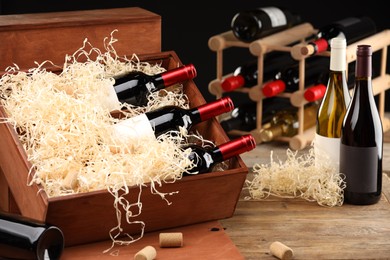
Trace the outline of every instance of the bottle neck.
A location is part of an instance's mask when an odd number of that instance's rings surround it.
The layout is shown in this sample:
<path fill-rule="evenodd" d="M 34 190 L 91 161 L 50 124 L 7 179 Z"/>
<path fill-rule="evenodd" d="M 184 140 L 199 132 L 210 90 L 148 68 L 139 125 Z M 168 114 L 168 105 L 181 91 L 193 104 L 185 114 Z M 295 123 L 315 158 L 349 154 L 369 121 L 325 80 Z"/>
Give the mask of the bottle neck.
<path fill-rule="evenodd" d="M 346 47 L 344 46 L 342 47 L 332 47 L 331 51 L 330 60 L 330 70 L 335 71 L 346 71 Z"/>
<path fill-rule="evenodd" d="M 173 69 L 169 70 L 154 76 L 154 81 L 165 87 L 171 86 L 178 83 L 183 82 L 187 80 L 193 79 L 197 74 L 195 67 L 191 64 L 187 65 L 186 65 Z"/>
<path fill-rule="evenodd" d="M 232 99 L 231 101 L 230 97 L 226 96 L 219 99 L 215 101 L 207 103 L 203 105 L 197 107 L 190 110 L 191 117 L 195 118 L 199 118 L 200 121 L 205 121 L 212 118 L 222 114 L 225 113 L 232 111 L 234 109 L 234 105 Z"/>
<path fill-rule="evenodd" d="M 371 50 L 368 45 L 362 45 L 358 46 L 355 71 L 355 77 L 358 78 L 371 78 L 372 74 L 372 54 Z"/>
<path fill-rule="evenodd" d="M 218 146 L 212 150 L 213 158 L 215 155 L 214 161 L 219 160 L 219 162 L 229 159 L 233 157 L 252 150 L 256 147 L 256 142 L 254 138 L 251 134 L 247 134 L 227 142 Z"/>

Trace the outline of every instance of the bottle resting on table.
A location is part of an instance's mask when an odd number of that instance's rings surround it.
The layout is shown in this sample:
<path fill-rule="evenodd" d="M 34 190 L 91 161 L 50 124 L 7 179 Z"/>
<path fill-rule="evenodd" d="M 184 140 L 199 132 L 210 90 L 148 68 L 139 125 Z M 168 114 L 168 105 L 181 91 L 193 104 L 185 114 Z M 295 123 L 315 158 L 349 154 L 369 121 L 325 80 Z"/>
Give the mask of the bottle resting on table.
<path fill-rule="evenodd" d="M 316 124 L 316 132 L 314 140 L 314 145 L 315 159 L 316 163 L 322 160 L 329 162 L 337 169 L 339 168 L 339 152 L 342 123 L 350 101 L 349 87 L 348 86 L 346 72 L 347 74 L 346 53 L 346 40 L 343 38 L 333 38 L 331 42 L 331 51 L 329 73 L 329 78 L 325 95 L 322 99 L 318 110 Z"/>
<path fill-rule="evenodd" d="M 199 145 L 193 144 L 184 145 L 182 148 L 185 149 L 190 149 L 190 153 L 188 157 L 194 164 L 190 169 L 183 173 L 183 175 L 200 174 L 210 172 L 216 164 L 227 160 L 233 157 L 252 150 L 256 148 L 256 144 L 255 140 L 251 134 L 247 134 L 231 140 L 227 142 L 214 147 L 204 147 Z"/>
<path fill-rule="evenodd" d="M 231 28 L 233 33 L 236 38 L 244 42 L 251 42 L 260 38 L 276 33 L 294 26 L 301 23 L 301 16 L 292 12 L 289 10 L 284 8 L 273 6 L 264 7 L 250 10 L 246 10 L 236 13 L 233 17 L 231 23 Z"/>
<path fill-rule="evenodd" d="M 378 202 L 381 196 L 382 186 L 383 135 L 383 129 L 381 119 L 374 98 L 372 86 L 372 50 L 371 45 L 358 45 L 356 52 L 357 56 L 356 61 L 355 84 L 353 95 L 342 125 L 340 147 L 340 173 L 345 175 L 346 186 L 344 190 L 344 203 L 364 205 L 374 204 Z"/>
<path fill-rule="evenodd" d="M 64 250 L 64 237 L 62 232 L 58 227 L 15 214 L 0 212 L 0 259 L 33 259 L 44 260 L 48 259 L 53 260 L 59 260 Z"/>

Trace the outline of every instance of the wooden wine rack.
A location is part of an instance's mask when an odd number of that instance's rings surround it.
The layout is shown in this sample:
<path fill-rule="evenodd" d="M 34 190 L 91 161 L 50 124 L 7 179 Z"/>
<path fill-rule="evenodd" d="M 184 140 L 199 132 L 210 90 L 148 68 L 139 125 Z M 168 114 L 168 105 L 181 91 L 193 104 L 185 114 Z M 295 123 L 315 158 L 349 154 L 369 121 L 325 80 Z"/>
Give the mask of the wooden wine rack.
<path fill-rule="evenodd" d="M 305 56 L 300 53 L 300 48 L 306 44 L 305 39 L 318 31 L 309 23 L 304 23 L 296 26 L 249 43 L 242 42 L 233 35 L 232 31 L 228 31 L 211 37 L 208 42 L 208 45 L 211 50 L 216 52 L 216 78 L 210 82 L 208 88 L 209 92 L 218 98 L 222 97 L 224 92 L 221 86 L 222 81 L 233 74 L 223 74 L 223 52 L 226 48 L 233 47 L 241 47 L 248 48 L 252 55 L 257 56 L 258 62 L 258 78 L 257 85 L 250 88 L 240 88 L 233 91 L 246 92 L 251 99 L 257 103 L 256 118 L 256 128 L 249 132 L 255 137 L 257 144 L 261 143 L 260 132 L 263 127 L 262 122 L 263 101 L 264 97 L 261 90 L 263 83 L 264 55 L 269 52 L 276 51 L 290 52 L 292 57 L 298 62 L 299 70 L 299 86 L 298 90 L 292 93 L 282 93 L 277 96 L 280 97 L 289 98 L 292 105 L 298 107 L 298 121 L 299 125 L 297 134 L 292 137 L 278 137 L 277 140 L 281 141 L 288 142 L 291 149 L 296 150 L 302 149 L 309 145 L 313 141 L 315 134 L 315 126 L 308 129 L 304 129 L 304 106 L 309 102 L 304 99 L 305 83 L 305 61 L 308 56 Z M 390 75 L 386 74 L 387 54 L 387 48 L 390 43 L 390 30 L 385 30 L 347 46 L 346 55 L 347 64 L 356 60 L 356 50 L 358 45 L 363 44 L 371 44 L 373 52 L 382 51 L 381 58 L 380 75 L 373 79 L 373 89 L 374 95 L 379 95 L 378 108 L 382 122 L 384 132 L 390 129 L 390 120 L 385 117 L 385 92 L 390 86 Z M 230 134 L 239 135 L 248 134 L 248 132 L 237 130 L 233 130 Z M 329 51 L 317 55 L 330 57 Z M 294 42 L 299 42 L 298 44 L 291 46 Z"/>

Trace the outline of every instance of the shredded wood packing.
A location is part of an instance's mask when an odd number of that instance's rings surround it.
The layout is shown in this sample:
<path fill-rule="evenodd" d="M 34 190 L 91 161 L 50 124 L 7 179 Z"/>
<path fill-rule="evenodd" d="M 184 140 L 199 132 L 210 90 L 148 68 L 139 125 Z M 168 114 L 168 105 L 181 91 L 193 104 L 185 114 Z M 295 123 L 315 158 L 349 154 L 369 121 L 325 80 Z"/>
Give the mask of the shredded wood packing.
<path fill-rule="evenodd" d="M 144 222 L 132 222 L 131 218 L 139 215 L 142 209 L 141 196 L 141 187 L 150 182 L 152 194 L 158 194 L 170 205 L 167 195 L 178 193 L 176 191 L 166 194 L 158 191 L 158 187 L 167 182 L 173 182 L 181 178 L 183 172 L 193 167 L 193 163 L 188 158 L 189 150 L 180 150 L 180 143 L 189 136 L 186 132 L 174 135 L 166 134 L 152 140 L 142 139 L 134 140 L 130 148 L 122 143 L 115 143 L 111 127 L 119 120 L 111 115 L 112 110 L 119 110 L 124 106 L 128 108 L 124 118 L 129 117 L 166 105 L 175 105 L 188 108 L 188 100 L 180 84 L 170 91 L 152 94 L 148 105 L 143 108 L 117 103 L 108 107 L 106 103 L 108 93 L 114 82 L 112 76 L 132 70 L 140 70 L 149 74 L 159 73 L 166 70 L 158 64 L 152 65 L 147 62 L 140 62 L 137 56 L 119 58 L 112 46 L 116 41 L 111 33 L 110 41 L 104 40 L 106 52 L 102 52 L 91 45 L 86 39 L 83 46 L 72 55 L 66 56 L 64 65 L 60 74 L 55 74 L 44 69 L 45 62 L 26 72 L 20 71 L 17 66 L 8 68 L 6 73 L 0 78 L 0 100 L 9 118 L 2 118 L 1 122 L 8 122 L 13 125 L 32 165 L 27 184 L 39 183 L 50 198 L 71 194 L 106 189 L 116 198 L 114 204 L 119 224 L 109 232 L 113 242 L 111 249 L 116 244 L 129 244 L 142 238 L 145 226 Z M 121 219 L 126 219 L 127 223 L 140 225 L 142 229 L 138 238 L 123 233 L 121 226 Z M 132 186 L 139 186 L 139 193 L 134 203 L 127 201 L 124 197 Z M 127 235 L 127 239 L 118 239 L 119 235 Z M 126 216 L 122 217 L 120 207 L 126 212 Z M 111 152 L 113 145 L 117 148 L 115 153 Z"/>
<path fill-rule="evenodd" d="M 329 160 L 323 158 L 315 163 L 314 148 L 310 148 L 309 152 L 305 154 L 299 155 L 297 151 L 293 151 L 288 148 L 286 152 L 287 158 L 285 161 L 275 161 L 273 157 L 273 151 L 270 152 L 270 164 L 255 164 L 253 167 L 255 177 L 251 180 L 247 180 L 245 189 L 248 189 L 250 195 L 245 199 L 265 199 L 271 196 L 286 198 L 301 198 L 310 201 L 316 201 L 319 205 L 328 207 L 339 206 L 343 205 L 343 190 L 346 186 L 342 176 L 335 167 L 329 164 Z"/>

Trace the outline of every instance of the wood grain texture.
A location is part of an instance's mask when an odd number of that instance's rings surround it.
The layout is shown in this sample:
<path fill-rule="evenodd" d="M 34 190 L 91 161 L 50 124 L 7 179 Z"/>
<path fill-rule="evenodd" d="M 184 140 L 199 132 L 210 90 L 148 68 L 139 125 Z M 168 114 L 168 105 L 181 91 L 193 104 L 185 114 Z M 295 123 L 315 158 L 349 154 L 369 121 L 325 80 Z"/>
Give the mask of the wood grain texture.
<path fill-rule="evenodd" d="M 383 169 L 384 169 L 383 180 L 382 197 L 378 204 L 366 206 L 344 205 L 337 207 L 323 207 L 314 202 L 309 202 L 299 199 L 292 199 L 270 198 L 263 200 L 244 200 L 249 194 L 245 187 L 242 192 L 234 214 L 232 218 L 220 220 L 230 238 L 247 260 L 268 259 L 277 259 L 269 253 L 269 247 L 272 242 L 279 241 L 292 248 L 294 252 L 294 259 L 390 259 L 390 242 L 388 238 L 390 233 L 390 206 L 389 202 L 390 194 L 390 145 L 389 140 L 390 134 L 389 130 L 385 135 Z M 256 149 L 242 155 L 243 160 L 250 169 L 256 163 L 269 163 L 272 150 L 274 160 L 285 161 L 288 144 L 280 142 L 265 144 L 259 144 Z M 310 147 L 298 152 L 301 154 L 307 153 Z M 253 177 L 254 173 L 250 172 L 247 177 L 250 181 Z"/>
<path fill-rule="evenodd" d="M 235 245 L 231 241 L 218 221 L 212 221 L 178 228 L 164 230 L 163 232 L 181 232 L 183 235 L 183 246 L 174 248 L 160 248 L 159 243 L 159 232 L 154 232 L 148 233 L 140 240 L 127 246 L 116 246 L 110 252 L 118 251 L 118 256 L 114 257 L 107 253 L 102 252 L 111 247 L 111 241 L 107 241 L 96 243 L 65 248 L 63 255 L 61 260 L 94 259 L 132 259 L 137 252 L 146 246 L 152 246 L 156 249 L 157 253 L 156 259 L 179 260 L 199 259 L 228 260 L 242 260 L 244 258 Z"/>
<path fill-rule="evenodd" d="M 41 63 L 48 60 L 61 67 L 65 60 L 65 55 L 71 55 L 82 46 L 84 40 L 88 39 L 92 46 L 104 51 L 104 38 L 110 38 L 111 33 L 117 30 L 113 35 L 118 41 L 113 45 L 119 56 L 126 55 L 161 52 L 161 16 L 138 7 L 130 7 L 128 8 L 120 8 L 76 11 L 7 15 L 0 16 L 0 37 L 1 41 L 0 52 L 0 71 L 4 71 L 9 66 L 16 64 L 23 70 L 38 66 L 33 62 Z"/>

